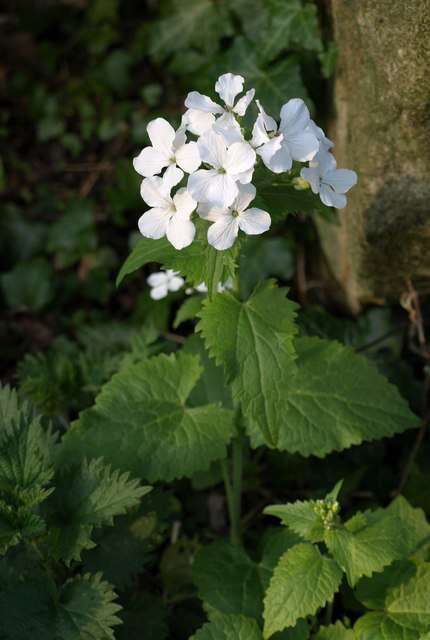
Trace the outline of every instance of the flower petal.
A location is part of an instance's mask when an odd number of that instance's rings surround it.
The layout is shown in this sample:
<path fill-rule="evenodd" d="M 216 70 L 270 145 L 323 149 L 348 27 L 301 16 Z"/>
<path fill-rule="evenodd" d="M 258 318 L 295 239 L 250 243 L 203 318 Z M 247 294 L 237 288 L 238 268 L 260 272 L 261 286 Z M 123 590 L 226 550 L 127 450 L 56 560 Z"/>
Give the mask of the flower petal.
<path fill-rule="evenodd" d="M 173 165 L 168 167 L 163 176 L 162 181 L 161 191 L 171 202 L 170 193 L 171 189 L 175 186 L 181 181 L 184 176 L 184 174 L 182 170 Z"/>
<path fill-rule="evenodd" d="M 201 218 L 207 220 L 211 221 L 215 221 L 223 215 L 230 215 L 229 209 L 219 208 L 221 207 L 215 207 L 208 203 L 200 203 L 197 209 L 197 212 Z"/>
<path fill-rule="evenodd" d="M 170 243 L 178 250 L 180 250 L 190 245 L 195 237 L 196 230 L 194 225 L 187 216 L 183 216 L 177 213 L 172 216 L 167 225 L 166 236 Z"/>
<path fill-rule="evenodd" d="M 216 82 L 215 86 L 215 90 L 219 95 L 227 106 L 233 107 L 235 98 L 243 90 L 244 78 L 239 75 L 235 75 L 231 73 L 227 73 L 220 76 Z"/>
<path fill-rule="evenodd" d="M 215 121 L 215 116 L 211 113 L 205 112 L 200 110 L 192 109 L 188 109 L 185 113 L 182 118 L 182 122 L 190 132 L 194 134 L 199 136 L 211 129 Z"/>
<path fill-rule="evenodd" d="M 340 209 L 344 208 L 347 203 L 347 199 L 345 195 L 336 193 L 330 186 L 323 183 L 320 189 L 320 198 L 323 203 L 327 206 L 336 207 L 334 208 Z"/>
<path fill-rule="evenodd" d="M 232 113 L 225 113 L 218 118 L 213 126 L 214 131 L 222 136 L 227 146 L 236 142 L 244 142 L 244 139 L 239 124 L 234 117 Z"/>
<path fill-rule="evenodd" d="M 235 218 L 229 214 L 228 216 L 223 216 L 210 226 L 207 236 L 209 244 L 219 250 L 225 250 L 230 248 L 234 243 L 237 237 L 239 228 L 238 221 L 238 217 Z"/>
<path fill-rule="evenodd" d="M 139 232 L 144 236 L 153 239 L 160 239 L 165 235 L 168 221 L 170 216 L 168 210 L 163 208 L 152 208 L 143 214 L 138 221 Z"/>
<path fill-rule="evenodd" d="M 182 188 L 174 195 L 173 200 L 175 207 L 177 212 L 184 216 L 190 216 L 196 207 L 197 203 L 193 198 L 190 192 L 186 188 Z"/>
<path fill-rule="evenodd" d="M 154 300 L 159 300 L 165 298 L 168 294 L 168 288 L 167 283 L 155 287 L 151 289 L 150 293 L 150 297 Z"/>
<path fill-rule="evenodd" d="M 283 133 L 288 132 L 291 134 L 295 134 L 307 127 L 310 121 L 310 114 L 306 105 L 302 99 L 297 98 L 291 99 L 281 107 L 281 120 L 280 129 Z"/>
<path fill-rule="evenodd" d="M 354 171 L 346 169 L 335 169 L 328 172 L 324 174 L 323 181 L 331 186 L 337 193 L 342 194 L 346 193 L 349 189 L 357 183 L 357 175 Z"/>
<path fill-rule="evenodd" d="M 198 146 L 196 142 L 190 142 L 178 148 L 175 154 L 176 163 L 181 169 L 187 173 L 192 173 L 197 170 L 201 163 L 201 161 Z"/>
<path fill-rule="evenodd" d="M 303 130 L 293 134 L 289 133 L 284 133 L 284 141 L 288 146 L 291 155 L 294 160 L 302 161 L 302 162 L 311 160 L 317 154 L 319 147 L 319 142 L 313 133 L 309 130 Z"/>
<path fill-rule="evenodd" d="M 184 280 L 181 276 L 173 275 L 169 280 L 168 285 L 168 289 L 173 292 L 178 291 L 184 284 Z"/>
<path fill-rule="evenodd" d="M 224 165 L 223 165 L 227 173 L 233 176 L 249 170 L 254 166 L 256 159 L 256 153 L 249 143 L 245 142 L 237 142 L 228 147 Z"/>
<path fill-rule="evenodd" d="M 185 106 L 189 109 L 194 109 L 214 114 L 219 114 L 224 112 L 224 109 L 207 96 L 204 95 L 196 91 L 188 93 L 187 97 L 185 101 Z"/>
<path fill-rule="evenodd" d="M 258 208 L 250 208 L 239 215 L 238 220 L 239 228 L 248 235 L 257 235 L 265 232 L 271 227 L 271 218 L 268 213 Z"/>
<path fill-rule="evenodd" d="M 320 189 L 320 176 L 318 168 L 302 168 L 300 174 L 301 177 L 309 183 L 314 194 L 318 194 Z"/>
<path fill-rule="evenodd" d="M 145 147 L 140 153 L 140 154 L 133 159 L 133 166 L 136 172 L 145 177 L 151 177 L 160 173 L 163 168 L 169 165 L 169 158 L 164 154 L 152 147 Z"/>
<path fill-rule="evenodd" d="M 218 169 L 224 166 L 227 150 L 224 138 L 213 130 L 210 130 L 202 135 L 197 142 L 201 160 L 204 162 L 209 164 Z"/>
<path fill-rule="evenodd" d="M 264 116 L 260 113 L 257 117 L 253 126 L 252 133 L 251 145 L 254 147 L 259 147 L 263 144 L 268 143 L 270 140 L 269 136 L 268 136 L 264 122 Z"/>
<path fill-rule="evenodd" d="M 255 89 L 249 89 L 243 97 L 239 99 L 235 106 L 234 105 L 233 111 L 240 116 L 244 116 L 248 107 L 252 101 L 254 97 L 255 93 Z"/>
<path fill-rule="evenodd" d="M 140 190 L 141 196 L 148 206 L 165 208 L 170 206 L 171 200 L 169 196 L 163 188 L 163 179 L 159 177 L 150 177 L 152 178 L 147 178 L 142 181 Z"/>
<path fill-rule="evenodd" d="M 256 189 L 254 185 L 250 184 L 239 184 L 238 186 L 239 192 L 232 205 L 232 209 L 237 211 L 241 213 L 246 210 L 249 205 L 256 195 Z"/>
<path fill-rule="evenodd" d="M 292 159 L 287 145 L 285 145 L 281 135 L 274 138 L 268 143 L 264 145 L 257 150 L 258 154 L 262 157 L 264 163 L 269 169 L 275 173 L 280 173 L 291 170 L 292 164 Z"/>
<path fill-rule="evenodd" d="M 149 275 L 146 281 L 147 281 L 148 285 L 152 287 L 156 287 L 162 285 L 166 283 L 168 279 L 168 275 L 167 272 L 162 271 L 160 272 L 155 272 Z"/>
<path fill-rule="evenodd" d="M 229 207 L 232 203 L 238 192 L 238 188 L 235 181 L 227 174 L 221 174 L 214 170 L 199 170 L 190 176 L 188 182 L 188 188 L 194 199 L 200 202 L 206 202 L 216 207 L 225 208 Z"/>
<path fill-rule="evenodd" d="M 336 169 L 336 161 L 333 155 L 329 152 L 324 150 L 320 150 L 309 163 L 309 167 L 317 167 L 320 175 L 323 175 L 329 171 Z"/>
<path fill-rule="evenodd" d="M 164 118 L 156 118 L 147 124 L 147 131 L 153 147 L 164 154 L 168 157 L 172 156 L 173 148 L 173 142 L 175 138 L 175 131 L 171 125 Z"/>
<path fill-rule="evenodd" d="M 325 150 L 332 148 L 334 144 L 325 134 L 322 128 L 321 128 L 311 119 L 308 126 L 312 132 L 317 138 L 320 144 L 320 149 Z"/>

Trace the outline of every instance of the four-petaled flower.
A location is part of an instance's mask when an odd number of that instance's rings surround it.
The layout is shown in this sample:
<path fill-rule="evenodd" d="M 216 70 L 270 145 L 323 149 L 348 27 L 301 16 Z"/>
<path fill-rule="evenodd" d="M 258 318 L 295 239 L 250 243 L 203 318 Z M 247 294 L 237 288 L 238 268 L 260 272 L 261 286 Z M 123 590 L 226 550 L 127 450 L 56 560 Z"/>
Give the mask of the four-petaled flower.
<path fill-rule="evenodd" d="M 230 207 L 222 208 L 214 207 L 207 204 L 200 204 L 198 208 L 198 212 L 201 217 L 205 219 L 213 222 L 208 231 L 208 242 L 214 247 L 219 250 L 225 250 L 231 247 L 234 243 L 240 230 L 249 235 L 257 235 L 263 233 L 269 229 L 271 224 L 271 219 L 268 213 L 258 208 L 247 208 L 256 195 L 256 188 L 251 184 L 244 185 L 239 185 L 239 190 L 237 195 Z"/>
<path fill-rule="evenodd" d="M 302 99 L 290 99 L 281 109 L 280 117 L 281 119 L 279 127 L 274 119 L 269 117 L 258 102 L 260 112 L 253 129 L 253 136 L 251 142 L 267 167 L 275 173 L 280 173 L 291 169 L 293 160 L 304 162 L 312 159 L 319 150 L 319 141 L 310 126 L 311 121 L 309 111 Z"/>
<path fill-rule="evenodd" d="M 309 164 L 309 168 L 302 168 L 300 175 L 309 182 L 313 193 L 319 194 L 321 200 L 325 205 L 341 209 L 345 207 L 347 202 L 347 198 L 344 194 L 353 186 L 357 183 L 357 174 L 352 170 L 336 168 L 336 161 L 333 155 L 327 151 L 321 150 Z"/>
<path fill-rule="evenodd" d="M 182 127 L 175 131 L 171 125 L 163 118 L 157 118 L 148 124 L 147 130 L 152 146 L 145 147 L 133 160 L 133 165 L 135 170 L 144 177 L 151 177 L 161 172 L 163 168 L 176 165 L 187 173 L 192 173 L 197 170 L 201 163 L 197 143 L 195 142 L 186 143 L 186 138 L 185 129 Z"/>
<path fill-rule="evenodd" d="M 162 177 L 153 177 L 144 179 L 141 186 L 141 194 L 143 199 L 151 208 L 141 216 L 138 222 L 139 229 L 143 236 L 154 239 L 159 239 L 165 236 L 176 249 L 181 249 L 191 244 L 195 235 L 195 226 L 189 219 L 197 204 L 188 191 L 183 188 L 178 190 L 172 199 L 170 193 L 172 188 L 180 182 L 184 175 L 182 171 L 175 167 L 169 167 Z"/>
<path fill-rule="evenodd" d="M 207 169 L 200 169 L 190 176 L 188 180 L 188 189 L 195 200 L 209 203 L 213 206 L 226 208 L 231 205 L 238 193 L 238 182 L 247 183 L 252 179 L 252 173 L 256 158 L 255 152 L 247 142 L 236 142 L 228 146 L 222 136 L 210 130 L 198 139 L 198 146 L 202 162 L 209 164 L 213 168 Z"/>
<path fill-rule="evenodd" d="M 147 278 L 147 282 L 151 289 L 150 292 L 150 297 L 155 300 L 159 300 L 167 296 L 168 292 L 177 292 L 184 284 L 184 279 L 180 277 L 179 272 L 171 270 L 165 270 L 167 271 L 154 272 Z"/>

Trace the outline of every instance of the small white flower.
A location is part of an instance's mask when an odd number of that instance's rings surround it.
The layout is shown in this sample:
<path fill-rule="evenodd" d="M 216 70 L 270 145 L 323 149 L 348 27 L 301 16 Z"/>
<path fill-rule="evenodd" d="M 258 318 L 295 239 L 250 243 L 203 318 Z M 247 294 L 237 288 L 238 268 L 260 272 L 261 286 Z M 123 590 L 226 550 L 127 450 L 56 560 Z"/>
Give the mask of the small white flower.
<path fill-rule="evenodd" d="M 320 195 L 320 199 L 325 205 L 341 209 L 345 207 L 347 202 L 347 198 L 344 194 L 353 186 L 357 183 L 357 174 L 352 170 L 336 168 L 336 161 L 333 155 L 327 151 L 320 151 L 310 163 L 309 168 L 302 168 L 300 175 L 309 182 L 313 193 Z"/>
<path fill-rule="evenodd" d="M 201 160 L 214 168 L 208 169 L 200 169 L 190 176 L 188 180 L 188 189 L 195 200 L 209 203 L 213 206 L 226 208 L 231 205 L 238 194 L 237 181 L 244 183 L 250 182 L 256 158 L 255 152 L 247 142 L 236 142 L 228 146 L 222 136 L 211 130 L 199 138 L 198 143 Z"/>
<path fill-rule="evenodd" d="M 151 288 L 150 297 L 155 300 L 159 300 L 167 296 L 168 292 L 177 292 L 184 284 L 183 278 L 179 276 L 179 272 L 171 270 L 162 271 L 153 273 L 147 278 L 147 283 Z"/>
<path fill-rule="evenodd" d="M 254 96 L 255 90 L 251 89 L 235 103 L 236 98 L 243 90 L 244 78 L 239 75 L 235 75 L 231 73 L 227 73 L 220 76 L 215 85 L 215 90 L 224 102 L 224 106 L 219 105 L 210 98 L 196 91 L 190 92 L 185 101 L 185 105 L 188 109 L 185 115 L 185 121 L 190 131 L 199 135 L 209 130 L 215 122 L 215 116 L 219 116 L 216 122 L 216 127 L 220 127 L 228 131 L 231 127 L 236 128 L 237 124 L 235 116 L 244 116 L 248 107 Z M 208 114 L 212 115 L 212 118 L 208 118 Z"/>
<path fill-rule="evenodd" d="M 143 199 L 151 208 L 141 216 L 138 222 L 139 230 L 143 236 L 154 239 L 158 239 L 166 236 L 170 243 L 177 249 L 181 249 L 191 244 L 195 235 L 195 228 L 190 219 L 191 214 L 198 205 L 186 189 L 179 189 L 172 198 L 170 194 L 172 188 L 180 182 L 184 175 L 182 171 L 175 167 L 169 167 L 162 177 L 153 177 L 144 179 L 141 186 L 141 195 Z"/>
<path fill-rule="evenodd" d="M 171 125 L 163 118 L 157 118 L 148 124 L 147 130 L 152 146 L 145 147 L 138 156 L 133 159 L 133 165 L 137 173 L 145 177 L 151 177 L 161 172 L 163 168 L 177 165 L 184 171 L 188 173 L 193 173 L 201 164 L 198 148 L 196 142 L 186 142 L 186 138 L 185 129 L 182 127 L 175 131 Z"/>
<path fill-rule="evenodd" d="M 202 293 L 207 293 L 208 291 L 207 285 L 203 282 L 194 288 L 188 288 L 184 291 L 188 296 L 195 292 Z M 223 283 L 218 283 L 217 288 L 217 293 L 221 293 L 226 290 L 231 289 L 233 285 L 231 278 L 229 278 Z"/>
<path fill-rule="evenodd" d="M 265 165 L 275 173 L 280 173 L 291 169 L 293 160 L 304 161 L 311 160 L 319 150 L 319 143 L 317 137 L 310 127 L 311 121 L 309 111 L 302 99 L 290 99 L 281 109 L 281 121 L 278 128 L 276 121 L 265 113 L 261 105 L 257 102 L 260 112 L 254 125 L 251 143 L 257 150 Z"/>
<path fill-rule="evenodd" d="M 319 151 L 327 151 L 333 147 L 334 147 L 334 143 L 326 136 L 322 128 L 317 125 L 313 120 L 310 120 L 309 127 L 314 134 L 318 140 L 319 144 Z"/>
<path fill-rule="evenodd" d="M 255 197 L 256 193 L 255 187 L 251 184 L 246 184 L 238 186 L 238 194 L 230 207 L 219 208 L 206 204 L 200 204 L 198 208 L 198 212 L 201 217 L 207 220 L 214 221 L 208 231 L 208 242 L 218 250 L 225 250 L 231 247 L 234 243 L 240 230 L 249 235 L 257 235 L 263 233 L 269 229 L 271 224 L 271 219 L 269 213 L 257 208 L 247 208 Z"/>

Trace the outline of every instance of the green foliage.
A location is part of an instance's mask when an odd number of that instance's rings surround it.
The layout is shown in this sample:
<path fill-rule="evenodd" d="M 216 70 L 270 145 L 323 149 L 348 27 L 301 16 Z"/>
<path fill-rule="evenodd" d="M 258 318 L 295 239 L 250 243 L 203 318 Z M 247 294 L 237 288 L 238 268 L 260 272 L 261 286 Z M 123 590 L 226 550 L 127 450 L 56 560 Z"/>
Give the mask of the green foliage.
<path fill-rule="evenodd" d="M 62 216 L 51 225 L 49 230 L 47 246 L 47 250 L 57 255 L 56 262 L 57 267 L 62 268 L 70 266 L 79 260 L 86 254 L 92 252 L 96 248 L 97 240 L 94 227 L 93 212 L 92 204 L 88 201 L 82 200 L 72 200 L 67 206 Z"/>
<path fill-rule="evenodd" d="M 325 627 L 321 627 L 317 634 L 315 636 L 315 640 L 355 640 L 354 632 L 350 629 L 345 628 L 345 627 L 339 620 L 336 624 Z"/>
<path fill-rule="evenodd" d="M 217 615 L 212 622 L 206 624 L 189 640 L 262 640 L 262 634 L 255 620 L 244 616 L 226 615 Z"/>
<path fill-rule="evenodd" d="M 54 294 L 53 279 L 53 271 L 51 266 L 48 261 L 43 258 L 35 258 L 34 260 L 24 263 L 18 264 L 15 268 L 1 276 L 1 283 L 6 301 L 9 306 L 14 309 L 28 309 L 34 311 L 39 311 L 45 307 L 52 299 Z"/>

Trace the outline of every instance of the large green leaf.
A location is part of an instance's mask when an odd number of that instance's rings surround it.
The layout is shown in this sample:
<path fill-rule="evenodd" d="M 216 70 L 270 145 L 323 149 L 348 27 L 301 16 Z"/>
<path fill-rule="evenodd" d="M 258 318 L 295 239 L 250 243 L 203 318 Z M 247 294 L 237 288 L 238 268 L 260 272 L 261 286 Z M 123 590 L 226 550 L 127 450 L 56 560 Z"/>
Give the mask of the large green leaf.
<path fill-rule="evenodd" d="M 256 621 L 248 617 L 237 615 L 216 615 L 212 621 L 206 624 L 194 634 L 190 640 L 262 640 L 262 634 Z"/>
<path fill-rule="evenodd" d="M 212 461 L 222 458 L 226 453 L 226 446 L 233 434 L 233 412 L 213 403 L 200 406 L 189 406 L 186 401 L 203 372 L 198 357 L 181 352 L 168 356 L 163 354 L 123 368 L 102 389 L 93 408 L 83 412 L 63 441 L 62 459 L 72 456 L 79 457 L 96 457 L 101 455 L 115 467 L 130 471 L 135 475 L 153 481 L 162 479 L 168 481 L 184 476 L 191 476 L 198 471 L 207 469 Z"/>
<path fill-rule="evenodd" d="M 276 632 L 292 626 L 301 618 L 314 614 L 321 607 L 331 600 L 338 589 L 342 579 L 342 571 L 335 561 L 321 554 L 317 547 L 308 543 L 303 543 L 295 546 L 284 554 L 276 567 L 266 594 L 264 605 L 264 637 L 269 638 Z"/>
<path fill-rule="evenodd" d="M 212 301 L 206 300 L 199 315 L 201 319 L 196 329 L 202 332 L 210 353 L 219 364 L 224 364 L 228 378 L 232 383 L 232 391 L 235 400 L 241 404 L 248 428 L 253 438 L 260 443 L 265 442 L 273 447 L 279 442 L 280 416 L 286 408 L 285 388 L 289 379 L 295 372 L 293 340 L 296 330 L 294 322 L 296 305 L 285 297 L 286 291 L 275 287 L 271 281 L 259 285 L 248 300 L 243 303 L 227 292 L 215 296 Z"/>
<path fill-rule="evenodd" d="M 338 623 L 325 627 L 321 627 L 318 632 L 315 636 L 314 640 L 354 640 L 354 634 L 353 630 L 347 628 L 340 622 L 336 622 Z"/>

